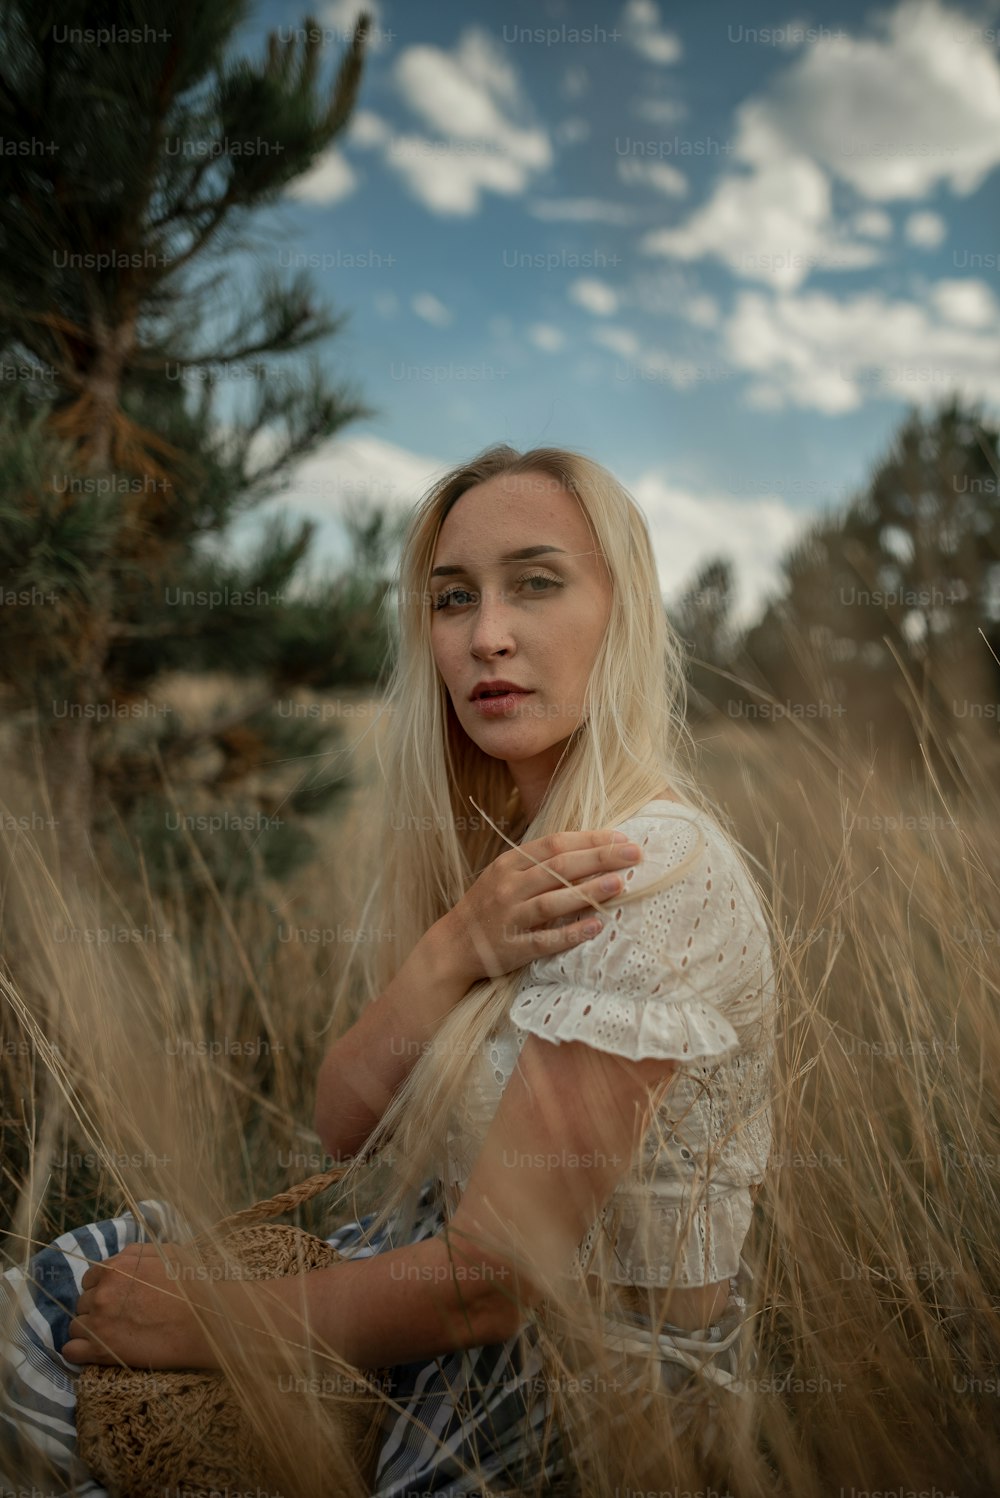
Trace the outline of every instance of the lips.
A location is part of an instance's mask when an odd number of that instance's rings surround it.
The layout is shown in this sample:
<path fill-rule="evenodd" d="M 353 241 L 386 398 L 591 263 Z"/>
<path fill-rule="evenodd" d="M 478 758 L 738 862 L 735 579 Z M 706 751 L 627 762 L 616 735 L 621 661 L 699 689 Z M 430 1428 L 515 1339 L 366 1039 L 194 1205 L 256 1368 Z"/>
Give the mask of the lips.
<path fill-rule="evenodd" d="M 478 683 L 470 696 L 470 701 L 476 701 L 489 696 L 501 696 L 509 693 L 522 694 L 528 694 L 530 689 L 526 689 L 514 683 L 498 679 L 494 681 Z"/>

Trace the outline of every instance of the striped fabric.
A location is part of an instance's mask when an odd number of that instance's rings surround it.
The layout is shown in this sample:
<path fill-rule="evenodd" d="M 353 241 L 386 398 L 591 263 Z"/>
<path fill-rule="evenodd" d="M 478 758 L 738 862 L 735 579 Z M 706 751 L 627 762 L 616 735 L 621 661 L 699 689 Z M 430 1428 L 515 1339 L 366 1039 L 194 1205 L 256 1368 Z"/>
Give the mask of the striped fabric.
<path fill-rule="evenodd" d="M 540 1492 L 566 1472 L 555 1426 L 543 1440 L 550 1409 L 541 1359 L 530 1328 L 507 1341 L 392 1368 L 391 1396 L 400 1408 L 388 1411 L 372 1498 L 421 1498 L 425 1495 L 471 1495 Z M 110 1498 L 106 1489 L 90 1476 L 75 1451 L 75 1379 L 80 1367 L 61 1357 L 88 1263 L 108 1258 L 136 1241 L 184 1242 L 191 1231 L 168 1202 L 148 1200 L 138 1203 L 139 1220 L 130 1212 L 68 1231 L 30 1258 L 27 1270 L 11 1268 L 0 1277 L 0 1478 L 16 1492 L 25 1479 L 28 1451 L 45 1453 L 58 1477 L 45 1498 Z M 749 1271 L 742 1262 L 739 1279 L 732 1280 L 729 1305 L 718 1323 L 697 1333 L 671 1327 L 659 1338 L 665 1387 L 676 1391 L 687 1381 L 689 1370 L 701 1367 L 720 1384 L 739 1393 L 738 1367 Z M 374 1213 L 339 1228 L 327 1241 L 345 1257 L 364 1258 L 401 1244 L 393 1240 L 392 1225 L 370 1239 L 365 1233 Z M 444 1221 L 438 1181 L 424 1184 L 411 1243 L 439 1233 Z M 609 1323 L 609 1336 L 649 1347 L 648 1321 L 638 1315 L 628 1323 Z"/>

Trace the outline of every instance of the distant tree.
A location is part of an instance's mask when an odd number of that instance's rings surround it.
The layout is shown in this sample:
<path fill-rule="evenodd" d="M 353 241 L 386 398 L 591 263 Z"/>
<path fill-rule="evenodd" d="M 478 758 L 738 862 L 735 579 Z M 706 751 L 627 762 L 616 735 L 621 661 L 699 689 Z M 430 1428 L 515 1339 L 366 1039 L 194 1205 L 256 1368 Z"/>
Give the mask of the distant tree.
<path fill-rule="evenodd" d="M 667 609 L 668 618 L 681 637 L 688 654 L 689 712 L 692 717 L 705 717 L 724 707 L 739 689 L 722 674 L 731 672 L 740 634 L 732 619 L 734 600 L 734 572 L 731 560 L 720 556 L 707 562 Z"/>
<path fill-rule="evenodd" d="M 998 701 L 1000 681 L 989 647 L 1000 656 L 1000 524 L 998 432 L 978 407 L 964 407 L 953 397 L 930 415 L 911 410 L 862 492 L 842 510 L 821 515 L 783 558 L 781 592 L 744 641 L 741 666 L 748 673 L 758 672 L 782 701 L 807 704 L 821 695 L 846 705 L 853 725 L 868 733 L 871 725 L 906 733 L 910 710 L 897 661 L 903 662 L 916 680 L 925 708 L 946 731 L 957 714 L 975 717 L 975 705 Z"/>
<path fill-rule="evenodd" d="M 361 15 L 332 86 L 319 79 L 321 32 L 306 19 L 298 41 L 271 36 L 261 62 L 236 54 L 233 35 L 249 14 L 245 0 L 135 0 L 109 22 L 80 0 L 38 10 L 33 0 L 9 0 L 0 19 L 0 134 L 4 145 L 0 199 L 0 675 L 7 707 L 38 745 L 67 866 L 78 871 L 87 864 L 93 828 L 149 805 L 158 763 L 212 795 L 243 788 L 248 805 L 261 804 L 266 766 L 296 757 L 316 764 L 329 727 L 277 715 L 272 700 L 293 689 L 373 681 L 385 650 L 379 608 L 385 584 L 366 566 L 307 590 L 299 583 L 313 532 L 310 524 L 273 523 L 256 550 L 236 558 L 229 535 L 233 523 L 273 494 L 290 467 L 367 410 L 348 386 L 330 387 L 317 361 L 303 372 L 300 358 L 343 324 L 319 309 L 307 278 L 266 275 L 241 295 L 230 256 L 251 216 L 274 203 L 344 129 L 358 94 L 369 17 Z M 163 671 L 179 667 L 263 678 L 263 691 L 203 729 L 149 708 L 148 694 Z M 315 773 L 288 798 L 285 855 L 302 839 L 294 817 L 338 789 Z M 130 34 L 102 38 L 102 25 Z"/>

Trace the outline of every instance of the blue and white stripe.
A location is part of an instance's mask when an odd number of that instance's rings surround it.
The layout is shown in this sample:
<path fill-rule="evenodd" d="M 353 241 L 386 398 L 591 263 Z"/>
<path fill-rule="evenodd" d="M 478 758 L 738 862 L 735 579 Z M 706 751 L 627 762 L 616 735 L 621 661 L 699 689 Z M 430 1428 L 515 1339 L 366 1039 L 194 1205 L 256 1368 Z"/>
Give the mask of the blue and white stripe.
<path fill-rule="evenodd" d="M 390 1393 L 397 1406 L 387 1417 L 377 1468 L 375 1498 L 421 1498 L 425 1495 L 481 1494 L 485 1483 L 514 1490 L 563 1475 L 565 1468 L 554 1426 L 542 1451 L 551 1410 L 540 1353 L 530 1330 L 506 1341 L 392 1368 Z M 30 1258 L 27 1269 L 11 1268 L 0 1277 L 0 1477 L 15 1493 L 24 1482 L 31 1453 L 46 1457 L 52 1464 L 51 1498 L 111 1498 L 85 1468 L 76 1451 L 75 1390 L 79 1367 L 61 1356 L 88 1263 L 111 1257 L 137 1241 L 185 1242 L 191 1231 L 168 1202 L 148 1199 L 137 1204 L 141 1222 L 130 1212 L 68 1231 Z M 721 1323 L 700 1332 L 667 1332 L 660 1338 L 666 1387 L 677 1388 L 677 1375 L 703 1363 L 708 1346 L 723 1383 L 734 1389 L 739 1326 L 747 1285 L 742 1270 Z M 337 1230 L 327 1241 L 345 1257 L 367 1258 L 393 1245 L 392 1223 L 374 1237 L 366 1234 L 374 1212 Z M 419 1242 L 439 1232 L 444 1222 L 438 1182 L 425 1183 L 409 1242 Z M 642 1342 L 644 1317 L 624 1329 Z"/>

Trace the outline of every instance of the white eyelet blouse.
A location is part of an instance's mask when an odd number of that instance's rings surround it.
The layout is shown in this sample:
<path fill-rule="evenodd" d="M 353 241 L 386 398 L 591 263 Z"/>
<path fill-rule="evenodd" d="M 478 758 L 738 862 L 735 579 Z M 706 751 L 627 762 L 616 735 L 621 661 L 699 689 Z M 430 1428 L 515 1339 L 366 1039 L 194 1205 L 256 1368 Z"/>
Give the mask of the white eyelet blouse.
<path fill-rule="evenodd" d="M 619 826 L 643 850 L 641 862 L 621 872 L 628 885 L 641 889 L 689 860 L 684 874 L 662 891 L 617 907 L 607 900 L 601 933 L 564 952 L 535 960 L 527 967 L 503 1027 L 482 1046 L 450 1125 L 444 1179 L 447 1199 L 456 1206 L 528 1032 L 557 1044 L 576 1040 L 629 1059 L 672 1058 L 682 1063 L 665 1093 L 632 1170 L 618 1185 L 577 1249 L 574 1265 L 617 1284 L 701 1286 L 735 1276 L 752 1214 L 751 1186 L 763 1180 L 773 1139 L 770 1082 L 774 1053 L 774 972 L 766 924 L 756 891 L 740 865 L 725 834 L 706 814 L 673 801 L 653 800 Z"/>

